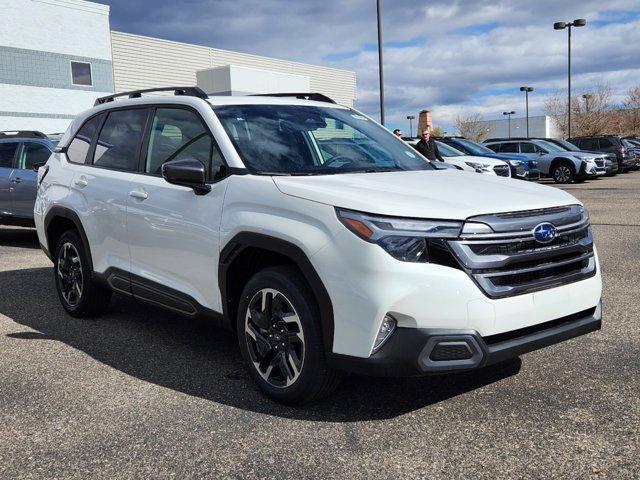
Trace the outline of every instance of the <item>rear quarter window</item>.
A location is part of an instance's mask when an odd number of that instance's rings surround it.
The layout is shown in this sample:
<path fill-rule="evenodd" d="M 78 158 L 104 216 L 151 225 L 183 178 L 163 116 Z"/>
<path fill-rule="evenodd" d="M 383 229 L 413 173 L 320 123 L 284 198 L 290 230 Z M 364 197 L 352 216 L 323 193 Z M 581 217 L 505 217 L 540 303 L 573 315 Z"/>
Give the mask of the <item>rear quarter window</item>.
<path fill-rule="evenodd" d="M 102 121 L 104 114 L 100 114 L 88 120 L 80 129 L 68 146 L 67 151 L 67 156 L 70 162 L 78 164 L 85 164 L 89 150 L 96 133 Z"/>

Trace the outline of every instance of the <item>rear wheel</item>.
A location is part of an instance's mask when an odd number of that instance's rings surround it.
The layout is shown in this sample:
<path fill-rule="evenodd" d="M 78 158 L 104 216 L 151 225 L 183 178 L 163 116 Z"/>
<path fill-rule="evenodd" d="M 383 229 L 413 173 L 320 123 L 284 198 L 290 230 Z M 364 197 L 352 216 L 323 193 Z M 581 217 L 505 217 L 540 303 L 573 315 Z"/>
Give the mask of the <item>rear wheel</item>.
<path fill-rule="evenodd" d="M 93 282 L 88 253 L 85 250 L 83 242 L 76 231 L 67 231 L 60 237 L 54 253 L 54 272 L 57 291 L 61 304 L 68 313 L 75 317 L 91 317 L 102 313 L 108 306 L 111 296 L 111 291 L 103 288 Z"/>
<path fill-rule="evenodd" d="M 275 267 L 260 271 L 248 282 L 243 292 L 238 311 L 237 326 L 238 339 L 243 358 L 252 377 L 264 393 L 278 401 L 290 404 L 303 404 L 327 395 L 337 386 L 340 377 L 338 373 L 328 368 L 325 358 L 317 305 L 304 280 L 295 269 L 288 267 Z"/>
<path fill-rule="evenodd" d="M 575 171 L 572 165 L 568 162 L 562 162 L 553 167 L 552 176 L 556 183 L 565 184 L 570 183 L 576 180 L 576 176 Z"/>

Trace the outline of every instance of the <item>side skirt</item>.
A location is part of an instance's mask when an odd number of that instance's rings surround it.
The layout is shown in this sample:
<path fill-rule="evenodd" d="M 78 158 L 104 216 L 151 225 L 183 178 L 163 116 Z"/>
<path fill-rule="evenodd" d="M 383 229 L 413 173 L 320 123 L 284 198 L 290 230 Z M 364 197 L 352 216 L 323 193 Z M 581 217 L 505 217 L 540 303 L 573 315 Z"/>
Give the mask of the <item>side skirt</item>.
<path fill-rule="evenodd" d="M 201 317 L 216 321 L 222 326 L 222 314 L 203 306 L 190 296 L 158 283 L 116 268 L 110 268 L 103 273 L 92 272 L 94 280 L 117 293 L 166 309 L 184 316 L 194 318 Z"/>

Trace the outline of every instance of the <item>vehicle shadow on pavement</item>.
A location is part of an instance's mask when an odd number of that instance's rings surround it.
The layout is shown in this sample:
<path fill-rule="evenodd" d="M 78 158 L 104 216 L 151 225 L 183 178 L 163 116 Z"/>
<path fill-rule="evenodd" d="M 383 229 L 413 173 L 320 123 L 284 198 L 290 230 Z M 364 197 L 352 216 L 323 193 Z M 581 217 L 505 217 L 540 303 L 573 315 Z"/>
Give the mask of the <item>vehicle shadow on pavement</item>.
<path fill-rule="evenodd" d="M 12 291 L 16 294 L 0 296 L 0 313 L 31 330 L 7 335 L 13 339 L 39 342 L 52 340 L 62 342 L 89 355 L 94 359 L 133 377 L 184 393 L 245 410 L 286 418 L 332 422 L 351 422 L 391 418 L 423 408 L 501 380 L 517 373 L 522 365 L 518 359 L 472 373 L 418 378 L 371 378 L 352 375 L 346 376 L 338 389 L 332 396 L 314 404 L 299 408 L 287 407 L 271 401 L 262 395 L 244 369 L 234 335 L 221 330 L 211 322 L 186 318 L 119 296 L 114 296 L 108 312 L 96 320 L 75 319 L 67 315 L 60 305 L 54 288 L 52 267 L 0 272 L 0 292 Z"/>
<path fill-rule="evenodd" d="M 14 247 L 36 249 L 40 248 L 36 230 L 32 228 L 6 227 L 0 227 L 0 247 Z"/>

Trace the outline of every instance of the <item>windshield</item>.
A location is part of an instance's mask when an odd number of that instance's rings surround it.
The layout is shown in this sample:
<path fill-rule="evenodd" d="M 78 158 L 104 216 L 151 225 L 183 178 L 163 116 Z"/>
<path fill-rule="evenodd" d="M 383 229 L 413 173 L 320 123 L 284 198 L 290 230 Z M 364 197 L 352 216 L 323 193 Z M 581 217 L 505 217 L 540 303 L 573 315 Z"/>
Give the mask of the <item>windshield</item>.
<path fill-rule="evenodd" d="M 541 147 L 549 152 L 561 152 L 566 151 L 566 150 L 558 146 L 553 144 L 553 143 L 542 140 L 535 140 L 534 142 L 539 146 Z"/>
<path fill-rule="evenodd" d="M 269 175 L 319 175 L 345 173 L 420 170 L 434 170 L 431 164 L 410 147 L 391 133 L 353 110 L 340 108 L 297 105 L 232 105 L 213 108 L 248 169 L 254 173 Z"/>
<path fill-rule="evenodd" d="M 455 141 L 460 144 L 467 149 L 469 153 L 476 155 L 493 154 L 497 153 L 483 145 L 467 139 L 456 139 Z"/>
<path fill-rule="evenodd" d="M 440 141 L 436 141 L 440 154 L 444 157 L 453 157 L 462 156 L 465 154 L 464 153 Z"/>
<path fill-rule="evenodd" d="M 560 145 L 562 149 L 563 148 L 567 151 L 580 151 L 580 149 L 575 145 L 565 140 L 556 140 Z"/>
<path fill-rule="evenodd" d="M 622 139 L 622 144 L 627 148 L 636 148 L 637 145 L 636 145 L 631 141 L 628 139 Z"/>

